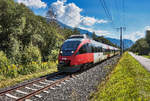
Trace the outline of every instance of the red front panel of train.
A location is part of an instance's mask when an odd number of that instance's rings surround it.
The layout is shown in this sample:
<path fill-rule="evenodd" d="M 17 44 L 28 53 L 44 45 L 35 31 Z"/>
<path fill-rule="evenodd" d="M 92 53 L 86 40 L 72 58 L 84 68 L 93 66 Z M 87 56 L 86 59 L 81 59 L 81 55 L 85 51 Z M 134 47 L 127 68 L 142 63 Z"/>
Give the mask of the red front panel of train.
<path fill-rule="evenodd" d="M 87 63 L 89 63 L 93 62 L 94 58 L 93 53 L 87 53 L 83 54 L 79 54 L 73 57 L 75 58 L 72 58 L 71 63 L 71 65 L 79 65 Z"/>

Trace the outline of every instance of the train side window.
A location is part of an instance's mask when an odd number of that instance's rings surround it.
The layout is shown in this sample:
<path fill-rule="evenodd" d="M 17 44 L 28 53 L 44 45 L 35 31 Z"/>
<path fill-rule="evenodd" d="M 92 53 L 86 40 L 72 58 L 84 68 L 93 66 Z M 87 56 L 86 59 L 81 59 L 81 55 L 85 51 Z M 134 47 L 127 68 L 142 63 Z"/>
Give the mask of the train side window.
<path fill-rule="evenodd" d="M 87 52 L 90 53 L 92 52 L 92 44 L 88 43 L 87 44 Z"/>
<path fill-rule="evenodd" d="M 98 52 L 98 47 L 96 46 L 95 48 L 95 52 Z"/>
<path fill-rule="evenodd" d="M 98 52 L 97 51 L 97 47 L 95 45 L 94 47 L 94 53 Z"/>
<path fill-rule="evenodd" d="M 83 45 L 79 50 L 79 54 L 82 54 L 87 53 L 87 44 Z"/>
<path fill-rule="evenodd" d="M 92 53 L 94 53 L 94 46 L 92 45 L 91 49 L 92 47 Z"/>
<path fill-rule="evenodd" d="M 102 47 L 99 47 L 99 52 L 102 52 Z"/>

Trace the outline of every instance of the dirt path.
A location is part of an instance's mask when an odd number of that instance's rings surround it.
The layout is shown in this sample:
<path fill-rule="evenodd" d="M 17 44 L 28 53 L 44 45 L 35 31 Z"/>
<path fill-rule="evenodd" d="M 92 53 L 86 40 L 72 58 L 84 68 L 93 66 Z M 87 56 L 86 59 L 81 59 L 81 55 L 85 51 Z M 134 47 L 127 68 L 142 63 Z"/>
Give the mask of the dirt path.
<path fill-rule="evenodd" d="M 130 55 L 134 57 L 138 62 L 139 60 L 139 63 L 145 67 L 149 72 L 150 70 L 150 59 L 140 56 L 133 54 L 135 53 L 129 52 Z"/>

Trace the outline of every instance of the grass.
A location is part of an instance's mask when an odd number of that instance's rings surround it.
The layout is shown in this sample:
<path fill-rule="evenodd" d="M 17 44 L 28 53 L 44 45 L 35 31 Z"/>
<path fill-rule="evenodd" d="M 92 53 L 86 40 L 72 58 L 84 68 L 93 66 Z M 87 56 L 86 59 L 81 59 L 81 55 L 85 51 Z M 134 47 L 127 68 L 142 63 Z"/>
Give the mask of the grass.
<path fill-rule="evenodd" d="M 131 56 L 126 52 L 122 57 L 115 68 L 111 73 L 106 79 L 106 80 L 101 83 L 98 88 L 98 90 L 97 92 L 92 94 L 91 97 L 91 101 L 149 101 L 150 97 L 150 73 L 146 70 Z"/>
<path fill-rule="evenodd" d="M 150 56 L 146 55 L 143 55 L 143 57 L 150 59 Z"/>
<path fill-rule="evenodd" d="M 49 68 L 45 70 L 41 70 L 31 74 L 25 75 L 20 75 L 15 78 L 7 78 L 3 76 L 0 75 L 0 88 L 4 88 L 5 87 L 14 85 L 21 82 L 25 80 L 29 80 L 30 79 L 39 77 L 52 73 L 57 71 L 56 64 L 57 63 L 51 63 L 51 68 Z"/>

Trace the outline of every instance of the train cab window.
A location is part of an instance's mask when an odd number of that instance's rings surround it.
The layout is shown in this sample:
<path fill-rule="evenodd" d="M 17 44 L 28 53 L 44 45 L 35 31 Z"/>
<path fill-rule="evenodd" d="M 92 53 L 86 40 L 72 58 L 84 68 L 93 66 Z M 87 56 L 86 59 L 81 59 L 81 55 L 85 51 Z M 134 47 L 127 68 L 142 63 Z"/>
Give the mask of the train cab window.
<path fill-rule="evenodd" d="M 82 54 L 87 53 L 87 44 L 83 45 L 79 50 L 79 54 Z"/>
<path fill-rule="evenodd" d="M 71 56 L 77 48 L 81 42 L 79 41 L 67 41 L 66 43 L 65 41 L 61 48 L 61 53 L 62 51 L 61 55 L 64 56 Z"/>

